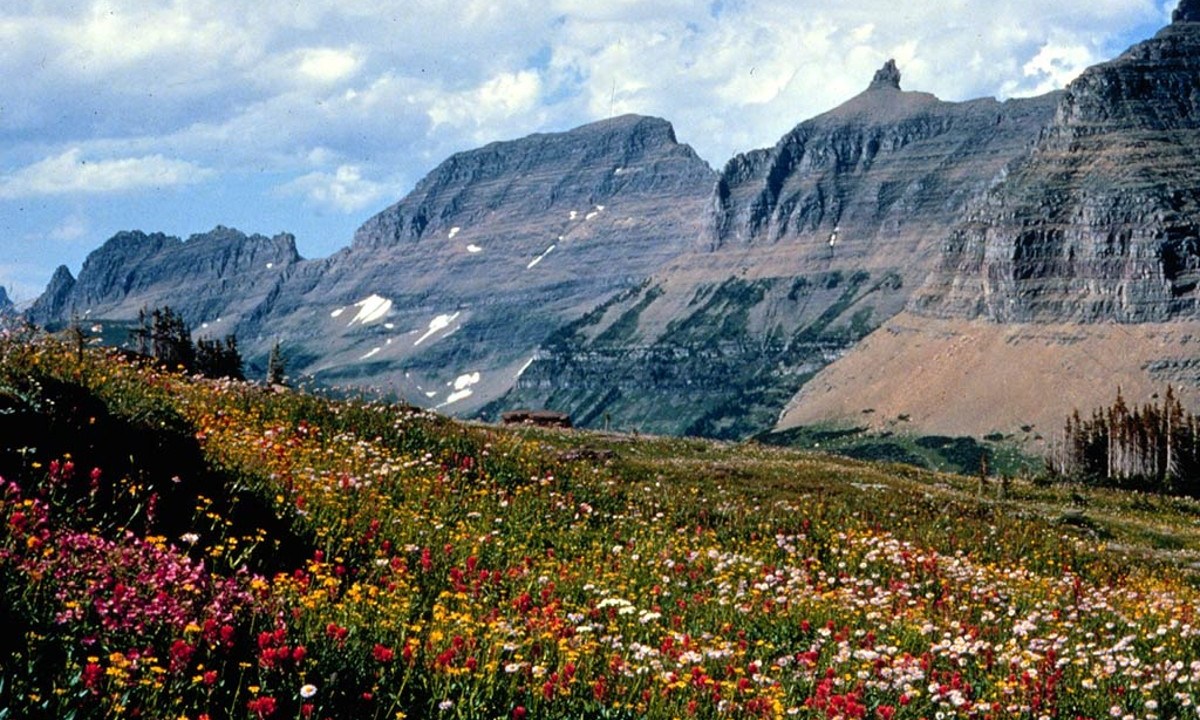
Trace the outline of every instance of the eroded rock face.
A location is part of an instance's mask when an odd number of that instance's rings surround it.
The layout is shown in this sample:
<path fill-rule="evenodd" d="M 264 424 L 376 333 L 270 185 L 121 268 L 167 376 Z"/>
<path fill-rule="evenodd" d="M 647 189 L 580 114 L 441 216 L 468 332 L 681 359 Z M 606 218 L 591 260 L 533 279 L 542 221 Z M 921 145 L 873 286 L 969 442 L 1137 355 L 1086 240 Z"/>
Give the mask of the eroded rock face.
<path fill-rule="evenodd" d="M 568 411 L 583 424 L 635 427 L 648 431 L 742 437 L 772 423 L 791 395 L 814 373 L 899 310 L 936 264 L 938 240 L 975 195 L 987 189 L 1006 165 L 1029 151 L 1042 128 L 1053 119 L 1056 96 L 1000 103 L 992 99 L 950 104 L 925 93 L 900 91 L 900 70 L 890 61 L 875 76 L 867 90 L 836 109 L 797 126 L 773 147 L 734 157 L 719 174 L 702 243 L 665 266 L 640 290 L 614 300 L 553 337 L 499 407 L 546 406 Z"/>
<path fill-rule="evenodd" d="M 0 321 L 12 319 L 17 315 L 16 307 L 9 297 L 5 288 L 0 285 Z"/>
<path fill-rule="evenodd" d="M 168 304 L 180 311 L 198 334 L 236 332 L 248 360 L 261 362 L 276 339 L 281 340 L 292 374 L 309 373 L 330 384 L 376 385 L 447 412 L 466 411 L 504 392 L 548 335 L 619 291 L 632 287 L 697 240 L 716 174 L 688 146 L 679 143 L 670 124 L 661 119 L 629 115 L 594 123 L 568 132 L 536 135 L 457 154 L 433 170 L 408 196 L 362 224 L 350 246 L 323 260 L 300 260 L 289 236 L 267 239 L 221 228 L 185 242 L 161 235 L 120 233 L 88 258 L 76 282 L 64 267 L 31 314 L 40 323 L 66 322 L 74 314 L 129 320 L 142 308 Z"/>
<path fill-rule="evenodd" d="M 286 287 L 277 300 L 270 325 L 312 358 L 305 369 L 332 383 L 385 382 L 407 397 L 450 412 L 468 412 L 505 392 L 550 334 L 620 291 L 632 287 L 697 240 L 716 173 L 687 146 L 678 142 L 668 121 L 630 114 L 560 133 L 544 134 L 490 145 L 453 156 L 434 169 L 406 198 L 362 224 L 349 248 Z M 370 323 L 351 322 L 371 296 L 388 302 L 387 314 Z"/>
<path fill-rule="evenodd" d="M 186 241 L 159 233 L 121 232 L 87 257 L 76 280 L 65 266 L 57 270 L 46 292 L 35 302 L 28 314 L 32 321 L 49 327 L 69 321 L 72 316 L 128 320 L 136 317 L 139 309 L 170 305 L 196 327 L 210 322 L 213 335 L 233 333 L 264 303 L 300 260 L 293 237 L 285 234 L 270 238 L 259 235 L 248 236 L 231 228 L 219 227 L 208 233 L 193 235 Z"/>
<path fill-rule="evenodd" d="M 1173 23 L 1190 22 L 1200 22 L 1200 0 L 1181 0 L 1177 8 L 1173 12 L 1172 19 Z"/>
<path fill-rule="evenodd" d="M 1200 308 L 1200 169 L 1194 161 L 1200 149 L 1200 24 L 1195 23 L 1197 3 L 1184 2 L 1176 12 L 1176 22 L 1113 61 L 1089 69 L 1067 88 L 1058 103 L 1054 120 L 1028 158 L 1014 166 L 1001 184 L 983 196 L 944 243 L 942 261 L 911 306 L 919 313 L 944 317 L 983 317 L 1002 322 L 1145 322 L 1197 317 Z"/>
<path fill-rule="evenodd" d="M 74 277 L 65 265 L 60 265 L 56 270 L 42 295 L 37 298 L 27 313 L 31 321 L 40 325 L 46 325 L 64 320 L 68 317 L 67 310 L 72 290 L 76 282 Z"/>

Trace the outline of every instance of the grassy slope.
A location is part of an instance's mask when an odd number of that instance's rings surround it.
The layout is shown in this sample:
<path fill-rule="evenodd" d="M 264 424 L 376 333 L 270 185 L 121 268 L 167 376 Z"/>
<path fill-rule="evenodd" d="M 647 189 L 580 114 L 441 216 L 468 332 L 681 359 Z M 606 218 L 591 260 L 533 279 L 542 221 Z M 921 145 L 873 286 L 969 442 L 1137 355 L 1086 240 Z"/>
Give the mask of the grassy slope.
<path fill-rule="evenodd" d="M 930 717 L 950 699 L 930 697 L 926 685 L 966 683 L 969 702 L 1023 708 L 1052 701 L 1064 712 L 1094 717 L 1109 712 L 1118 686 L 1123 709 L 1142 712 L 1146 699 L 1181 713 L 1185 684 L 1140 687 L 1176 660 L 1188 666 L 1197 655 L 1190 618 L 1198 603 L 1190 568 L 1200 550 L 1200 502 L 1015 482 L 1002 500 L 974 479 L 760 445 L 458 424 L 409 409 L 181 378 L 89 353 L 80 361 L 52 342 L 0 341 L 0 477 L 0 599 L 13 627 L 0 646 L 0 717 L 105 717 L 137 709 L 150 716 L 329 717 L 533 717 L 824 716 L 832 697 L 880 717 Z M 1058 668 L 1062 690 L 1011 680 L 1010 671 L 1056 672 L 1044 649 L 1052 645 L 1071 662 Z M 1124 661 L 1112 674 L 1086 643 Z M 940 638 L 987 647 L 964 656 Z M 1121 638 L 1146 636 L 1166 627 L 1156 642 L 1127 645 Z M 133 598 L 116 583 L 162 590 Z M 317 688 L 313 699 L 298 696 L 305 682 Z"/>

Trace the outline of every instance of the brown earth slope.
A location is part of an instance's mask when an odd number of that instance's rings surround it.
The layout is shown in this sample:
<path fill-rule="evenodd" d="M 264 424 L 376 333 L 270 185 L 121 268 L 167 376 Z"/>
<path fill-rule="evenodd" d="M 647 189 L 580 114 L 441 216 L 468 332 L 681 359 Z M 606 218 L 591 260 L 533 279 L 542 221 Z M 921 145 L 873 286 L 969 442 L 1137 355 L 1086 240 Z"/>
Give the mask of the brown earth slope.
<path fill-rule="evenodd" d="M 1000 324 L 980 320 L 932 319 L 901 313 L 808 383 L 787 407 L 776 429 L 825 423 L 865 426 L 874 429 L 957 436 L 1002 433 L 1032 443 L 1033 449 L 1058 435 L 1067 416 L 1076 408 L 1084 414 L 1112 403 L 1119 385 L 1131 403 L 1143 403 L 1172 384 L 1188 407 L 1200 407 L 1200 322 L 1080 325 L 1072 323 Z"/>

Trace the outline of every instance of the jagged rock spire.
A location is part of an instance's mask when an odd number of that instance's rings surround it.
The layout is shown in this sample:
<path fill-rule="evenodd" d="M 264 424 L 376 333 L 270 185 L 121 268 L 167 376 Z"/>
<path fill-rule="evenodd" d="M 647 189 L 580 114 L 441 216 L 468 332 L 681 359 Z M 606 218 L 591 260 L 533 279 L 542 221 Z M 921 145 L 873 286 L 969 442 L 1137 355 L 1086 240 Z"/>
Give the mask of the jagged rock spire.
<path fill-rule="evenodd" d="M 894 59 L 889 59 L 879 71 L 877 71 L 868 89 L 870 90 L 883 89 L 900 89 L 901 74 Z"/>
<path fill-rule="evenodd" d="M 1200 0 L 1180 0 L 1179 4 L 1172 16 L 1172 22 L 1200 22 Z"/>

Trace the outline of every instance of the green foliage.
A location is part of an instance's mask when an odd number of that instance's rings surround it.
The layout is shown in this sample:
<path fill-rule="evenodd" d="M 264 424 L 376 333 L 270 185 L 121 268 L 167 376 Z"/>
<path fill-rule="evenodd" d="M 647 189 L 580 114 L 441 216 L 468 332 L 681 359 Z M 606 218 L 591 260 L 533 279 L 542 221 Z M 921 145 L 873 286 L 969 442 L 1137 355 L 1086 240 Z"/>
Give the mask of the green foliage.
<path fill-rule="evenodd" d="M 286 381 L 286 365 L 281 348 L 280 342 L 277 339 L 273 344 L 269 354 L 267 367 L 266 378 L 267 383 L 273 385 L 283 385 Z"/>
<path fill-rule="evenodd" d="M 1047 459 L 1047 466 L 1053 474 L 1061 478 L 1160 492 L 1200 495 L 1200 416 L 1185 412 L 1173 389 L 1169 387 L 1161 401 L 1130 409 L 1119 388 L 1113 406 L 1093 411 L 1091 419 L 1083 420 L 1077 411 L 1067 419 L 1062 440 Z"/>
<path fill-rule="evenodd" d="M 771 279 L 749 281 L 738 278 L 731 278 L 713 288 L 702 288 L 693 300 L 701 305 L 698 310 L 683 318 L 671 322 L 661 342 L 680 345 L 693 345 L 718 342 L 729 343 L 745 342 L 749 340 L 748 330 L 750 310 L 763 301 L 768 291 L 773 287 L 775 280 Z"/>
<path fill-rule="evenodd" d="M 128 332 L 135 349 L 139 354 L 153 358 L 169 370 L 198 373 L 206 377 L 244 380 L 242 360 L 235 335 L 227 335 L 222 341 L 203 337 L 197 342 L 193 342 L 190 329 L 183 317 L 168 306 L 163 306 L 148 313 L 144 310 L 139 311 L 138 321 Z M 83 341 L 80 334 L 79 344 L 81 349 Z"/>
<path fill-rule="evenodd" d="M 227 378 L 237 380 L 245 379 L 243 373 L 243 363 L 234 335 L 228 335 L 221 341 L 201 337 L 196 343 L 195 350 L 195 371 L 207 377 L 214 378 Z"/>
<path fill-rule="evenodd" d="M 856 459 L 910 464 L 921 468 L 972 475 L 978 475 L 985 457 L 990 473 L 1002 475 L 1025 473 L 1036 467 L 1038 461 L 1003 442 L 1003 436 L 981 441 L 971 437 L 921 436 L 891 432 L 872 432 L 864 427 L 839 427 L 804 426 L 777 432 L 768 432 L 755 436 L 756 440 L 773 446 L 814 449 Z"/>
<path fill-rule="evenodd" d="M 663 295 L 663 289 L 657 286 L 645 292 L 637 304 L 623 313 L 617 320 L 594 339 L 593 343 L 598 346 L 611 345 L 617 345 L 628 341 L 634 337 L 637 329 L 641 314 L 657 299 Z"/>

